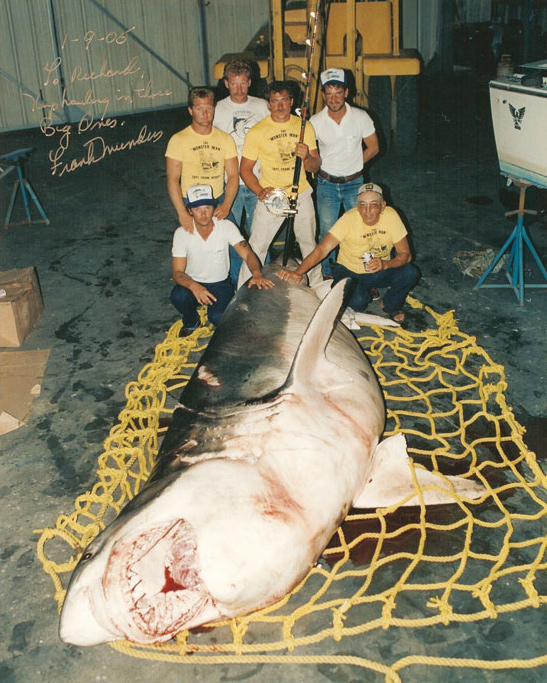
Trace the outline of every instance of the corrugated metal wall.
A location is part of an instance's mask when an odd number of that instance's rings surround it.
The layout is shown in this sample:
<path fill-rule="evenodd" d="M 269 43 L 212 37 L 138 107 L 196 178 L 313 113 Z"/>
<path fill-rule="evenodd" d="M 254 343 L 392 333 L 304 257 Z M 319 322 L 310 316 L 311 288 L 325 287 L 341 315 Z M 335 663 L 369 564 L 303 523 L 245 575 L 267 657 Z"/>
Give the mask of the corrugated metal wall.
<path fill-rule="evenodd" d="M 491 0 L 456 0 L 457 19 L 462 23 L 481 22 L 486 22 L 490 20 L 491 14 Z"/>
<path fill-rule="evenodd" d="M 215 0 L 211 3 L 200 0 L 1 0 L 0 5 L 0 43 L 2 47 L 2 63 L 0 69 L 0 130 L 81 121 L 82 116 L 94 118 L 106 114 L 113 116 L 186 104 L 189 85 L 202 85 L 211 78 L 213 64 L 223 53 L 241 50 L 268 17 L 269 0 Z M 203 55 L 202 46 L 206 42 L 208 52 Z M 203 41 L 201 28 L 204 24 L 206 31 Z M 204 66 L 208 67 L 209 75 L 204 73 Z"/>
<path fill-rule="evenodd" d="M 95 0 L 55 0 L 52 4 L 55 17 L 64 82 L 69 101 L 86 102 L 86 98 L 93 100 L 92 106 L 77 104 L 69 116 L 71 121 L 78 120 L 84 112 L 99 117 L 105 113 L 116 115 L 183 103 L 187 98 L 187 78 L 200 80 L 200 69 L 196 3 L 173 0 L 154 2 L 143 0 L 113 0 L 100 3 Z"/>
<path fill-rule="evenodd" d="M 40 98 L 43 78 L 42 67 L 53 60 L 50 35 L 48 5 L 48 0 L 35 0 L 35 2 L 18 2 L 14 0 L 3 1 L 0 5 L 0 38 L 1 52 L 0 73 L 0 129 L 6 129 L 28 125 L 37 125 L 42 116 L 41 109 L 32 112 Z"/>
<path fill-rule="evenodd" d="M 531 11 L 532 20 L 541 31 L 545 31 L 547 27 L 547 8 L 544 1 L 534 0 L 529 9 L 523 0 L 520 3 L 516 2 L 506 1 L 492 2 L 492 0 L 456 0 L 457 20 L 462 23 L 490 22 L 492 17 L 496 17 L 501 20 L 506 24 L 512 20 L 520 20 L 524 21 L 527 11 Z"/>
<path fill-rule="evenodd" d="M 223 54 L 242 51 L 248 44 L 260 27 L 269 20 L 269 0 L 254 0 L 250 2 L 243 2 L 231 0 L 215 0 L 206 3 L 206 21 L 208 32 L 208 38 L 210 73 L 211 79 L 213 65 Z"/>
<path fill-rule="evenodd" d="M 404 48 L 418 49 L 425 65 L 429 62 L 437 51 L 439 38 L 440 0 L 405 0 L 402 4 L 402 43 Z"/>
<path fill-rule="evenodd" d="M 269 0 L 0 0 L 0 40 L 2 61 L 0 67 L 0 130 L 37 126 L 45 121 L 54 124 L 80 121 L 82 116 L 99 117 L 105 113 L 112 116 L 186 104 L 189 86 L 211 82 L 214 63 L 225 53 L 241 51 L 269 16 Z M 403 0 L 403 46 L 418 48 L 426 65 L 438 49 L 440 8 L 443 0 Z M 491 0 L 457 0 L 454 5 L 467 20 L 485 16 Z"/>

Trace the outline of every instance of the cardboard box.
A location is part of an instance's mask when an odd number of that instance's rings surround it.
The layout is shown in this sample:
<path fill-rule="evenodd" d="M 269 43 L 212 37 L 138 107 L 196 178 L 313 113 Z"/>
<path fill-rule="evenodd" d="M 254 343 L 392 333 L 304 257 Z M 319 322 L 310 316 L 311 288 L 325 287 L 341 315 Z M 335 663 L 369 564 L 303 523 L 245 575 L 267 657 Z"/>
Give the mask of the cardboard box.
<path fill-rule="evenodd" d="M 0 289 L 6 290 L 6 296 L 0 297 L 0 347 L 19 347 L 32 330 L 43 310 L 43 301 L 36 271 L 33 267 L 21 269 L 14 269 L 0 273 Z"/>
<path fill-rule="evenodd" d="M 40 394 L 43 377 L 50 350 L 23 351 L 8 351 L 0 352 L 0 435 L 18 428 L 26 423 L 31 412 L 33 399 Z"/>

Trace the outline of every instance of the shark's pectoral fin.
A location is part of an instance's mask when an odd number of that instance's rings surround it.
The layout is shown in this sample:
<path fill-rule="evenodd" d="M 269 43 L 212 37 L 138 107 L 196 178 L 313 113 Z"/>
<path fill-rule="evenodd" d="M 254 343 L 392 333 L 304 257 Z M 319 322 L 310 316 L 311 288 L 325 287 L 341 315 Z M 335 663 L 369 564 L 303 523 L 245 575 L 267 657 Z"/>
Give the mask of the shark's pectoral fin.
<path fill-rule="evenodd" d="M 459 498 L 478 499 L 486 493 L 486 489 L 475 481 L 455 476 L 441 476 L 417 466 L 413 467 L 408 457 L 405 438 L 401 433 L 381 441 L 374 452 L 371 471 L 361 491 L 353 502 L 353 506 L 359 508 L 369 508 L 388 507 L 397 503 L 407 506 L 420 505 L 420 497 L 426 505 L 453 503 Z M 414 476 L 420 488 L 421 494 L 417 495 Z"/>

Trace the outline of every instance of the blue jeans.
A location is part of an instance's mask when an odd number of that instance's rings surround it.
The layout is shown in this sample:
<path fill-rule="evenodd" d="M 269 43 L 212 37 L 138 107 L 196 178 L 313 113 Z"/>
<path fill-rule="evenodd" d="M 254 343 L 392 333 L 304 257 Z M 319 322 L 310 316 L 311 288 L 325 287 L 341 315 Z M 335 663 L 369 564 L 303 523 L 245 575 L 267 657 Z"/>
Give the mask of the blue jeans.
<path fill-rule="evenodd" d="M 231 214 L 234 218 L 233 220 L 239 228 L 243 236 L 246 233 L 247 238 L 250 237 L 252 223 L 254 212 L 258 198 L 246 185 L 240 183 L 239 189 L 231 209 Z M 242 260 L 233 247 L 230 247 L 230 278 L 236 287 L 242 262 Z M 245 209 L 245 221 L 246 231 L 243 230 L 243 209 Z"/>
<path fill-rule="evenodd" d="M 419 278 L 419 272 L 413 264 L 408 263 L 400 267 L 387 269 L 373 273 L 357 274 L 336 262 L 333 269 L 334 283 L 347 277 L 351 278 L 355 283 L 355 287 L 347 305 L 357 312 L 363 312 L 371 300 L 370 288 L 389 288 L 383 297 L 384 310 L 390 317 L 401 310 L 407 295 L 417 282 Z"/>
<path fill-rule="evenodd" d="M 363 183 L 363 179 L 359 177 L 351 181 L 344 183 L 333 183 L 317 175 L 316 180 L 316 187 L 317 209 L 319 221 L 319 240 L 320 242 L 338 219 L 341 204 L 344 212 L 356 206 L 358 189 Z M 324 276 L 328 275 L 332 275 L 332 266 L 329 260 L 333 256 L 331 254 L 322 261 L 322 271 Z"/>
<path fill-rule="evenodd" d="M 248 238 L 250 236 L 252 223 L 254 212 L 258 198 L 246 185 L 240 183 L 239 189 L 231 209 L 235 222 L 243 233 L 243 209 L 245 209 L 245 232 Z"/>
<path fill-rule="evenodd" d="M 197 310 L 200 305 L 191 291 L 185 287 L 176 284 L 173 288 L 170 297 L 171 302 L 181 315 L 184 327 L 191 330 L 196 329 L 199 325 L 200 320 Z M 212 294 L 216 297 L 216 301 L 207 306 L 207 313 L 209 321 L 214 325 L 218 325 L 227 306 L 234 294 L 234 287 L 229 277 L 224 281 L 209 283 L 200 283 Z"/>

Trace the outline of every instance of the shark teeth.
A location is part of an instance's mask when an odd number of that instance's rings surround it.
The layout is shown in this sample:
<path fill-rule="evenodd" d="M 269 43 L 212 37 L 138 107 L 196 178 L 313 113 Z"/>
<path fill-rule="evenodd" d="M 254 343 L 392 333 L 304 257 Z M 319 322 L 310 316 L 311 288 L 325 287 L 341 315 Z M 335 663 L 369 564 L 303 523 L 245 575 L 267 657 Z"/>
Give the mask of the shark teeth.
<path fill-rule="evenodd" d="M 106 598 L 120 603 L 117 621 L 121 630 L 130 639 L 138 638 L 141 643 L 143 637 L 155 641 L 168 639 L 174 635 L 208 604 L 213 600 L 200 578 L 197 554 L 197 540 L 192 526 L 183 520 L 173 522 L 160 525 L 127 539 L 117 547 L 109 559 L 103 583 Z"/>

